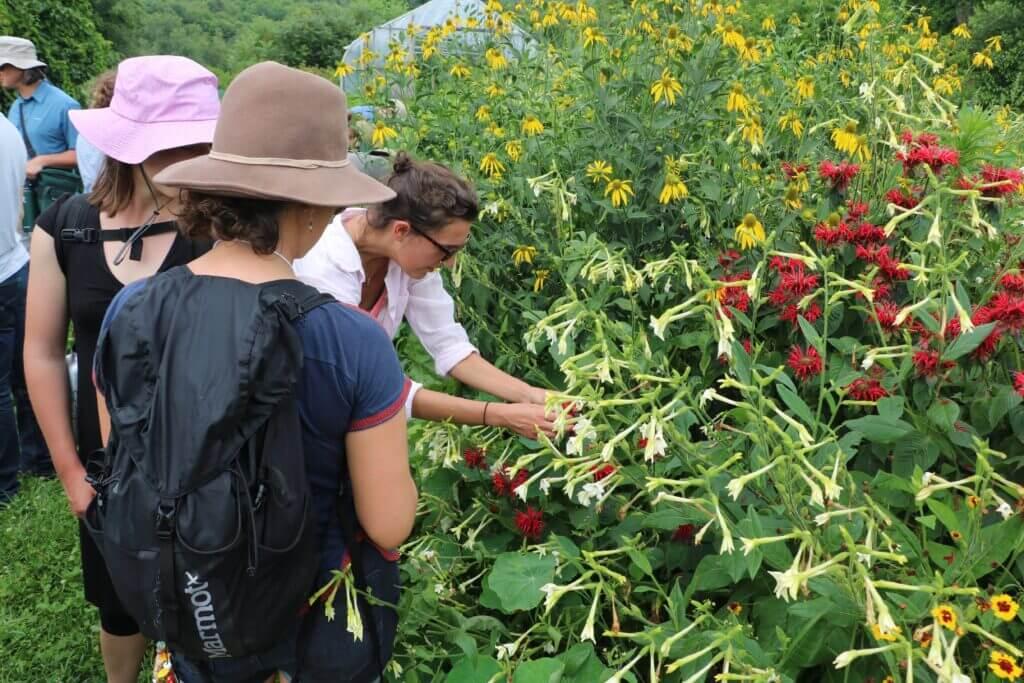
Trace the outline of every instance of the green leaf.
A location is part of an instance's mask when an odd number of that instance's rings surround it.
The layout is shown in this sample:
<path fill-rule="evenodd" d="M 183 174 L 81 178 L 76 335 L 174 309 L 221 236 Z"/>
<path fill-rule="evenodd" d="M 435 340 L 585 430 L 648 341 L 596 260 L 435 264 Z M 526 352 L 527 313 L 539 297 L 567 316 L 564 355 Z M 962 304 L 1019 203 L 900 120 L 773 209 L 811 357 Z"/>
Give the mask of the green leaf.
<path fill-rule="evenodd" d="M 548 658 L 541 659 L 524 662 L 516 668 L 513 678 L 513 683 L 561 683 L 564 669 L 564 663 L 558 659 Z"/>
<path fill-rule="evenodd" d="M 1021 404 L 1023 398 L 1010 386 L 1002 386 L 988 404 L 988 412 L 989 424 L 994 427 L 1014 408 Z"/>
<path fill-rule="evenodd" d="M 643 552 L 634 548 L 628 548 L 627 553 L 634 565 L 638 568 L 645 574 L 654 578 L 652 567 L 649 560 Z"/>
<path fill-rule="evenodd" d="M 884 397 L 878 401 L 877 406 L 878 414 L 884 417 L 896 419 L 902 417 L 904 410 L 904 398 L 901 396 Z"/>
<path fill-rule="evenodd" d="M 537 607 L 544 597 L 540 587 L 553 581 L 556 561 L 552 555 L 542 557 L 531 553 L 504 553 L 498 556 L 491 571 L 485 581 L 485 585 L 494 592 L 501 604 L 502 611 L 508 614 Z"/>
<path fill-rule="evenodd" d="M 870 415 L 865 417 L 849 420 L 845 423 L 848 428 L 853 429 L 863 434 L 867 440 L 877 443 L 893 443 L 913 431 L 913 426 L 903 420 L 890 418 L 878 415 Z"/>
<path fill-rule="evenodd" d="M 776 390 L 783 401 L 789 409 L 807 425 L 812 425 L 815 421 L 814 417 L 810 409 L 800 396 L 793 392 L 783 384 L 777 382 Z"/>
<path fill-rule="evenodd" d="M 803 316 L 798 316 L 799 325 L 807 342 L 816 348 L 820 354 L 824 355 L 825 351 L 824 345 L 820 336 L 811 323 L 807 322 Z"/>
<path fill-rule="evenodd" d="M 713 590 L 727 586 L 733 583 L 727 562 L 728 556 L 708 555 L 701 560 L 696 569 L 688 592 L 695 590 L 699 591 L 708 590 Z"/>
<path fill-rule="evenodd" d="M 928 409 L 926 414 L 931 422 L 943 432 L 947 432 L 952 431 L 955 423 L 959 418 L 961 410 L 959 405 L 954 401 L 944 398 L 940 398 L 933 403 Z"/>
<path fill-rule="evenodd" d="M 595 681 L 604 681 L 614 674 L 614 671 L 608 668 L 603 664 L 590 643 L 581 643 L 574 646 L 562 656 L 565 668 L 562 678 L 562 683 L 591 683 Z"/>
<path fill-rule="evenodd" d="M 961 531 L 961 524 L 953 510 L 946 504 L 933 498 L 928 498 L 926 502 L 928 507 L 948 531 Z"/>
<path fill-rule="evenodd" d="M 502 671 L 500 664 L 490 656 L 479 656 L 462 658 L 448 674 L 444 683 L 484 683 Z"/>
<path fill-rule="evenodd" d="M 937 518 L 933 515 L 922 515 L 915 518 L 921 525 L 930 530 L 934 530 L 936 524 Z"/>
<path fill-rule="evenodd" d="M 969 353 L 977 348 L 988 336 L 991 331 L 995 327 L 996 323 L 988 323 L 986 324 L 977 326 L 971 331 L 962 333 L 955 341 L 946 348 L 942 356 L 942 360 L 955 360 Z"/>

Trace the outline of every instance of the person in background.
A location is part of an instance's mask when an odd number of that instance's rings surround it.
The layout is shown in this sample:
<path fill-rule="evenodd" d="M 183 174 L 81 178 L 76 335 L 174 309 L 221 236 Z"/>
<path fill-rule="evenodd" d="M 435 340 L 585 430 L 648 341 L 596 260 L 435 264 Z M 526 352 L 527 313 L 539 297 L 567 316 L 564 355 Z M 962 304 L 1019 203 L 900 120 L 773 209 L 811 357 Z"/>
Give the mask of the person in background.
<path fill-rule="evenodd" d="M 83 189 L 84 193 L 90 193 L 103 168 L 106 156 L 84 136 L 78 136 L 76 148 L 79 171 L 82 177 Z M 116 70 L 108 70 L 97 77 L 92 92 L 90 103 L 90 108 L 97 109 L 109 107 L 113 95 L 116 78 Z"/>
<path fill-rule="evenodd" d="M 4 117 L 0 115 L 0 507 L 4 507 L 19 490 L 18 470 L 52 475 L 52 464 L 35 421 L 25 388 L 22 364 L 25 306 L 29 255 L 20 241 L 22 196 L 27 156 L 23 142 L 16 128 Z"/>
<path fill-rule="evenodd" d="M 27 178 L 32 181 L 44 167 L 71 168 L 77 166 L 76 143 L 77 133 L 69 118 L 69 112 L 80 108 L 79 102 L 47 80 L 47 65 L 38 59 L 35 46 L 31 41 L 13 36 L 0 36 L 0 84 L 4 89 L 17 91 L 18 96 L 8 112 L 8 118 L 28 142 L 25 148 L 30 148 L 26 171 Z"/>
<path fill-rule="evenodd" d="M 453 266 L 456 254 L 467 245 L 479 209 L 477 196 L 470 183 L 438 163 L 412 160 L 404 151 L 394 157 L 393 171 L 385 182 L 396 194 L 395 198 L 367 209 L 348 209 L 330 224 L 321 239 L 307 255 L 294 263 L 298 278 L 343 302 L 366 310 L 393 338 L 405 319 L 433 359 L 438 376 L 449 375 L 470 386 L 509 402 L 497 403 L 464 399 L 414 386 L 406 403 L 407 416 L 439 421 L 451 420 L 458 424 L 504 427 L 535 440 L 538 430 L 552 436 L 554 426 L 545 409 L 547 390 L 531 385 L 495 367 L 477 352 L 463 327 L 455 320 L 454 303 L 437 271 L 442 265 Z"/>
<path fill-rule="evenodd" d="M 29 392 L 73 515 L 81 518 L 96 492 L 86 480 L 86 458 L 102 446 L 100 419 L 91 371 L 102 319 L 114 296 L 128 283 L 191 261 L 209 249 L 209 243 L 190 241 L 180 234 L 174 220 L 179 207 L 179 191 L 157 184 L 152 178 L 167 165 L 207 152 L 220 108 L 216 76 L 192 60 L 171 56 L 150 56 L 121 61 L 111 105 L 107 108 L 71 112 L 84 136 L 108 157 L 91 195 L 77 195 L 58 201 L 39 217 L 32 238 L 24 362 Z M 108 683 L 135 683 L 146 645 L 135 621 L 121 604 L 100 551 L 82 523 L 78 522 L 85 598 L 99 609 L 100 643 Z M 79 360 L 77 404 L 78 444 L 73 436 L 68 401 L 68 378 L 64 356 L 69 320 L 73 323 Z"/>

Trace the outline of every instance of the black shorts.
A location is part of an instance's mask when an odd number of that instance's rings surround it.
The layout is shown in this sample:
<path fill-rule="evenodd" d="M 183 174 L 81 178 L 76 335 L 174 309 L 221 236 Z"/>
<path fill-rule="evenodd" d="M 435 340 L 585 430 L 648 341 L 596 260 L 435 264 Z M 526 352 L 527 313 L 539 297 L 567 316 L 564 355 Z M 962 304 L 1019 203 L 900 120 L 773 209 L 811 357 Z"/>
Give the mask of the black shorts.
<path fill-rule="evenodd" d="M 124 608 L 116 592 L 101 553 L 83 523 L 78 521 L 83 581 L 86 600 L 98 608 L 103 631 L 116 636 L 131 636 L 140 633 L 137 623 Z"/>

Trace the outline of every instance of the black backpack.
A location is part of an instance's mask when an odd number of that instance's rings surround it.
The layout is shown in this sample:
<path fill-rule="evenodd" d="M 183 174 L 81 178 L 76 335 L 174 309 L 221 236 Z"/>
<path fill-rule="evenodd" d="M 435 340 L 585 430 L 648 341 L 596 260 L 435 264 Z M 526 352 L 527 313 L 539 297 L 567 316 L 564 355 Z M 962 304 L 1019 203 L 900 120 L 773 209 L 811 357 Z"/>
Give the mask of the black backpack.
<path fill-rule="evenodd" d="M 99 546 L 120 599 L 148 638 L 166 641 L 170 650 L 201 659 L 244 656 L 269 650 L 297 620 L 318 568 L 316 529 L 306 477 L 295 389 L 302 367 L 302 347 L 291 321 L 332 298 L 296 281 L 278 281 L 257 286 L 226 278 L 195 276 L 183 266 L 154 277 L 127 300 L 99 341 L 96 358 L 111 419 L 111 436 L 90 479 L 98 494 L 86 513 L 86 525 Z"/>

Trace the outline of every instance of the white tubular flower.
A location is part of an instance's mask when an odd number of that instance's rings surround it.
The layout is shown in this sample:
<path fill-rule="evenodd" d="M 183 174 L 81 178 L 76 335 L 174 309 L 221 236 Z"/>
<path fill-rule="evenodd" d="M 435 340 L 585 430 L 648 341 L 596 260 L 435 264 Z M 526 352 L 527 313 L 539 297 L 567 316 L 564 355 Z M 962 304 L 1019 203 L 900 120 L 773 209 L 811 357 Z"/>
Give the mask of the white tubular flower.
<path fill-rule="evenodd" d="M 717 320 L 716 327 L 719 333 L 718 340 L 718 357 L 724 356 L 728 358 L 732 359 L 732 343 L 735 339 L 734 328 L 731 319 L 726 315 L 717 297 L 714 301 L 714 305 L 717 316 Z"/>
<path fill-rule="evenodd" d="M 596 644 L 594 631 L 596 612 L 601 591 L 599 589 L 594 591 L 594 598 L 584 627 L 579 636 L 580 642 L 588 640 Z"/>
<path fill-rule="evenodd" d="M 781 462 L 784 458 L 779 458 L 767 465 L 745 475 L 732 479 L 726 486 L 727 491 L 733 500 L 737 500 L 746 485 L 751 481 L 767 473 Z"/>
<path fill-rule="evenodd" d="M 841 669 L 846 667 L 858 658 L 866 656 L 871 656 L 887 652 L 897 648 L 902 648 L 903 644 L 895 644 L 886 646 L 855 650 L 849 650 L 839 654 L 834 660 L 833 664 L 836 669 Z"/>
<path fill-rule="evenodd" d="M 769 575 L 776 581 L 774 592 L 776 598 L 781 599 L 788 602 L 797 598 L 802 585 L 800 572 L 793 566 L 792 566 L 784 572 L 769 571 Z"/>
<path fill-rule="evenodd" d="M 897 315 L 894 322 L 894 327 L 900 327 L 913 312 L 927 305 L 931 302 L 931 296 L 929 296 L 919 302 L 903 308 Z"/>
<path fill-rule="evenodd" d="M 542 492 L 546 495 L 550 494 L 549 493 L 552 482 L 552 478 L 545 478 L 539 481 L 539 486 Z"/>
<path fill-rule="evenodd" d="M 504 660 L 510 660 L 515 653 L 518 646 L 518 642 L 512 642 L 514 643 L 500 644 L 496 646 L 497 658 L 499 661 Z"/>
<path fill-rule="evenodd" d="M 1012 509 L 1009 504 L 1005 501 L 1001 501 L 996 510 L 1000 514 L 1004 520 L 1010 519 L 1014 514 Z"/>
<path fill-rule="evenodd" d="M 661 456 L 665 454 L 667 448 L 667 444 L 664 438 L 663 428 L 660 422 L 653 414 L 650 421 L 644 425 L 641 430 L 641 434 L 646 440 L 646 444 L 644 452 L 645 461 L 652 462 L 657 456 Z"/>
<path fill-rule="evenodd" d="M 712 519 L 707 522 L 697 533 L 694 538 L 694 545 L 701 545 L 704 536 L 711 526 L 715 520 Z"/>
<path fill-rule="evenodd" d="M 588 507 L 593 500 L 599 500 L 604 496 L 605 490 L 602 482 L 590 482 L 585 484 L 577 495 L 578 502 L 584 507 Z"/>
<path fill-rule="evenodd" d="M 942 242 L 942 232 L 941 225 L 942 209 L 940 204 L 936 210 L 935 215 L 926 240 L 926 244 L 932 244 L 940 246 Z"/>

